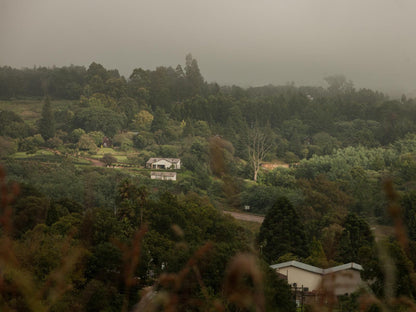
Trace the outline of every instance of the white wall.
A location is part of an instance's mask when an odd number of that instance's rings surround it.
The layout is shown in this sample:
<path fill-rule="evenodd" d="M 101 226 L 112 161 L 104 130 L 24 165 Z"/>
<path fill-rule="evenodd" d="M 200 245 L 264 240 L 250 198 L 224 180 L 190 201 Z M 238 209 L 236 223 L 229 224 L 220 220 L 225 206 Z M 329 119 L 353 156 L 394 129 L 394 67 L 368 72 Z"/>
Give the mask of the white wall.
<path fill-rule="evenodd" d="M 289 284 L 292 285 L 296 283 L 298 287 L 304 286 L 309 288 L 309 291 L 317 290 L 320 288 L 321 284 L 322 275 L 320 274 L 308 271 L 291 266 L 287 267 L 281 268 L 275 271 L 286 276 Z"/>

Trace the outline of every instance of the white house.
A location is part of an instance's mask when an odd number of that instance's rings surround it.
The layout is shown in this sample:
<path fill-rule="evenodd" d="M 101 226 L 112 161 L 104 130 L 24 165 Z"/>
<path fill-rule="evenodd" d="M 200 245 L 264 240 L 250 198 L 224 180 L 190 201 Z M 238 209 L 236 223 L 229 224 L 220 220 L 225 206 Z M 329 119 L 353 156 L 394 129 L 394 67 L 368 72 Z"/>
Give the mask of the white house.
<path fill-rule="evenodd" d="M 307 287 L 309 291 L 319 291 L 330 292 L 337 296 L 338 295 L 350 294 L 358 289 L 363 283 L 360 276 L 360 271 L 363 270 L 362 266 L 353 262 L 325 269 L 323 269 L 300 262 L 296 261 L 289 261 L 269 266 L 272 268 L 278 273 L 286 278 L 289 284 Z"/>
<path fill-rule="evenodd" d="M 157 169 L 180 169 L 181 165 L 181 163 L 180 159 L 176 158 L 150 158 L 146 163 L 146 168 Z"/>
<path fill-rule="evenodd" d="M 167 180 L 176 181 L 176 176 L 177 176 L 176 172 L 168 172 L 156 171 L 152 171 L 151 174 L 151 179 L 163 180 Z"/>

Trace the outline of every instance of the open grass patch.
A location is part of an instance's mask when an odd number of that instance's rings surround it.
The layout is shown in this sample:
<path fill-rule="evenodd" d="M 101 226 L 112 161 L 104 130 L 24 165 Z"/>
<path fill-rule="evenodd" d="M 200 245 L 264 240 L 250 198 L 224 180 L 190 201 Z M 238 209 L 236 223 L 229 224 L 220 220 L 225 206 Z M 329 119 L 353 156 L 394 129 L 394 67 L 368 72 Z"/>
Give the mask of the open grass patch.
<path fill-rule="evenodd" d="M 112 148 L 101 148 L 96 152 L 97 153 L 88 157 L 90 157 L 99 160 L 106 154 L 110 154 L 117 159 L 117 162 L 124 162 L 122 163 L 128 162 L 128 157 L 133 156 L 131 155 L 136 155 L 136 153 L 127 153 L 123 151 L 119 151 Z"/>
<path fill-rule="evenodd" d="M 237 220 L 236 218 L 235 222 L 241 226 L 246 229 L 251 233 L 253 238 L 258 234 L 260 230 L 261 224 L 257 222 L 246 221 L 242 220 Z"/>
<path fill-rule="evenodd" d="M 128 158 L 126 157 L 128 156 L 122 155 L 113 155 L 117 160 L 119 162 L 126 162 Z"/>
<path fill-rule="evenodd" d="M 39 150 L 35 152 L 37 153 L 32 154 L 28 154 L 25 152 L 18 152 L 12 155 L 11 158 L 18 159 L 22 159 L 35 158 L 41 156 L 55 156 L 53 152 L 48 150 Z"/>
<path fill-rule="evenodd" d="M 99 155 L 110 154 L 114 155 L 118 153 L 120 153 L 112 148 L 104 147 L 103 147 L 101 148 L 100 148 L 94 156 Z"/>
<path fill-rule="evenodd" d="M 42 99 L 34 99 L 32 100 L 12 100 L 6 101 L 4 100 L 0 101 L 0 110 L 4 110 L 11 111 L 15 113 L 21 117 L 26 123 L 30 125 L 34 125 L 37 120 L 41 118 L 41 114 L 42 108 L 44 103 Z M 53 110 L 56 111 L 64 109 L 68 107 L 72 104 L 72 101 L 66 100 L 52 100 L 51 103 Z"/>

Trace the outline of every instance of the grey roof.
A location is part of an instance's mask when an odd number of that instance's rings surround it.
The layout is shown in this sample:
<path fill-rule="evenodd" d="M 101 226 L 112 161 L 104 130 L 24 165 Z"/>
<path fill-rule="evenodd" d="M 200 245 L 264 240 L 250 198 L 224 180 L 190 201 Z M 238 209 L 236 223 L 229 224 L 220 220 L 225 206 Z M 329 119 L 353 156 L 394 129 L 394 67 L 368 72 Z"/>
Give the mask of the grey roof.
<path fill-rule="evenodd" d="M 324 269 L 324 274 L 332 273 L 335 272 L 349 269 L 353 269 L 361 271 L 363 270 L 362 265 L 352 262 L 349 263 L 337 266 L 330 268 Z"/>
<path fill-rule="evenodd" d="M 151 158 L 146 162 L 149 163 L 153 163 L 157 162 L 161 160 L 165 160 L 172 163 L 176 163 L 180 162 L 180 159 L 178 158 Z"/>
<path fill-rule="evenodd" d="M 292 260 L 294 261 L 289 261 L 277 264 L 276 264 L 269 266 L 274 269 L 278 269 L 291 266 L 295 267 L 308 271 L 320 274 L 323 274 L 323 269 L 310 265 L 298 261 Z"/>
<path fill-rule="evenodd" d="M 277 264 L 271 265 L 270 267 L 274 269 L 280 269 L 282 268 L 291 266 L 315 273 L 325 275 L 323 274 L 327 274 L 348 269 L 363 270 L 362 266 L 353 262 L 325 269 L 320 268 L 310 265 L 298 261 L 292 260 L 294 261 L 289 261 Z"/>

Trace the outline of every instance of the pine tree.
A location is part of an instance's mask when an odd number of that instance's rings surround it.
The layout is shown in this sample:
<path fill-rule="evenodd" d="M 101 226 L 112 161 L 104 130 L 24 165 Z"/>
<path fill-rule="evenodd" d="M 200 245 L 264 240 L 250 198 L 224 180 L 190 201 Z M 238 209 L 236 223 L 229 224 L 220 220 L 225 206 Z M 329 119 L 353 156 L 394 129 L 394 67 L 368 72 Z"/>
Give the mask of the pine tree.
<path fill-rule="evenodd" d="M 337 260 L 344 263 L 351 262 L 355 262 L 360 263 L 360 249 L 364 247 L 372 247 L 374 242 L 374 238 L 367 222 L 355 214 L 353 213 L 349 213 L 346 218 L 343 225 L 344 229 L 341 235 L 339 243 L 339 257 Z"/>
<path fill-rule="evenodd" d="M 44 104 L 42 110 L 41 118 L 39 122 L 39 131 L 45 141 L 55 136 L 55 122 L 54 115 L 52 110 L 50 101 L 49 97 L 45 97 Z"/>
<path fill-rule="evenodd" d="M 186 57 L 185 75 L 188 86 L 189 94 L 189 96 L 193 96 L 199 94 L 201 94 L 203 88 L 204 82 L 204 80 L 200 72 L 200 70 L 196 59 L 194 59 L 190 53 Z"/>
<path fill-rule="evenodd" d="M 275 261 L 284 254 L 291 253 L 300 257 L 306 257 L 309 253 L 305 233 L 299 217 L 290 201 L 285 197 L 280 197 L 266 215 L 260 229 L 258 240 L 262 253 L 267 261 L 271 263 Z"/>

